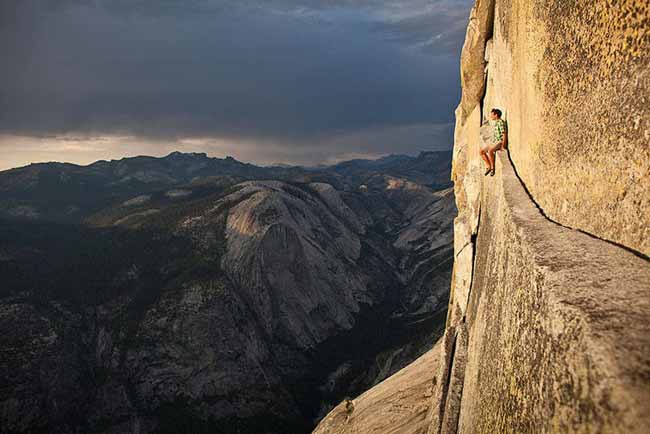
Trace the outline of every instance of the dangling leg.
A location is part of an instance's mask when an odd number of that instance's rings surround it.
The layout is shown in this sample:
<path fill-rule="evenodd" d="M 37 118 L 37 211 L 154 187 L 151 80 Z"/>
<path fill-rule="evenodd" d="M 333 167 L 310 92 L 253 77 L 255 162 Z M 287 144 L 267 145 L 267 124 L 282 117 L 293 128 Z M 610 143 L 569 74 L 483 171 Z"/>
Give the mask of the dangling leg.
<path fill-rule="evenodd" d="M 495 156 L 496 152 L 500 149 L 500 145 L 498 144 L 493 146 L 488 149 L 488 158 L 491 170 L 489 175 L 493 176 L 495 171 Z"/>
<path fill-rule="evenodd" d="M 490 163 L 489 157 L 488 157 L 486 149 L 481 148 L 479 152 L 481 156 L 481 157 L 485 162 L 487 167 L 486 168 L 485 176 L 486 175 L 491 172 L 491 167 L 492 167 Z"/>

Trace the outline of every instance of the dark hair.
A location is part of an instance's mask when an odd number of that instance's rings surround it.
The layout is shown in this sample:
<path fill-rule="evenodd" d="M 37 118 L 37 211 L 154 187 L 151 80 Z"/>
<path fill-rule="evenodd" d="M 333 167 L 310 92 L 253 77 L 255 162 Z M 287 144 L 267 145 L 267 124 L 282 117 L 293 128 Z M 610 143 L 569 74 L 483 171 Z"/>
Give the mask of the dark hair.
<path fill-rule="evenodd" d="M 494 108 L 490 111 L 495 114 L 500 118 L 502 115 L 502 114 L 501 110 Z"/>

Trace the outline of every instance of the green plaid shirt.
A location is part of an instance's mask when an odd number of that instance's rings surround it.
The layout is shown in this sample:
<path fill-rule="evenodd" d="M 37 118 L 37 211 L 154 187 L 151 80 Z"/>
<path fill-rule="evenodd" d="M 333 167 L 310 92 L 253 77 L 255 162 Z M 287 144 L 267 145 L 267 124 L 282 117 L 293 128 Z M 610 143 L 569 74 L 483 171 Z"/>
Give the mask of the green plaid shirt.
<path fill-rule="evenodd" d="M 495 122 L 493 136 L 493 143 L 501 143 L 503 137 L 507 130 L 507 126 L 505 120 L 501 119 L 497 119 Z"/>

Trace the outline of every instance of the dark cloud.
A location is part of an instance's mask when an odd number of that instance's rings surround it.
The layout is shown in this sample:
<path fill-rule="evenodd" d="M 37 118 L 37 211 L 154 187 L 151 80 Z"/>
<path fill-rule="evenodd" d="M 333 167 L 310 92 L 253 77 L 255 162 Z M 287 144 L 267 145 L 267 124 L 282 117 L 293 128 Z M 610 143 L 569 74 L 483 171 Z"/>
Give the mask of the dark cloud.
<path fill-rule="evenodd" d="M 381 0 L 330 1 L 270 0 L 194 0 L 183 2 L 167 0 L 18 0 L 2 0 L 0 8 L 0 55 L 6 60 L 0 72 L 0 134 L 36 137 L 58 136 L 128 136 L 151 143 L 201 137 L 205 147 L 210 140 L 255 143 L 275 149 L 279 159 L 306 152 L 320 159 L 341 154 L 391 152 L 386 140 L 397 140 L 395 133 L 412 134 L 393 146 L 394 151 L 409 152 L 421 149 L 450 146 L 452 113 L 459 97 L 458 58 L 470 5 L 469 1 Z M 439 143 L 415 143 L 428 138 Z"/>

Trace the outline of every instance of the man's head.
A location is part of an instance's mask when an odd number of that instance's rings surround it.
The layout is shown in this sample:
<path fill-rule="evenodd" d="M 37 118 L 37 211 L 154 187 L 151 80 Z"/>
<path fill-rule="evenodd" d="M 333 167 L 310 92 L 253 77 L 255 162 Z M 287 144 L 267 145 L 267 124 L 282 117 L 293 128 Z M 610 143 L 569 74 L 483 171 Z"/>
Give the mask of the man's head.
<path fill-rule="evenodd" d="M 502 114 L 501 110 L 494 108 L 490 110 L 490 117 L 492 120 L 496 120 L 501 118 Z"/>

